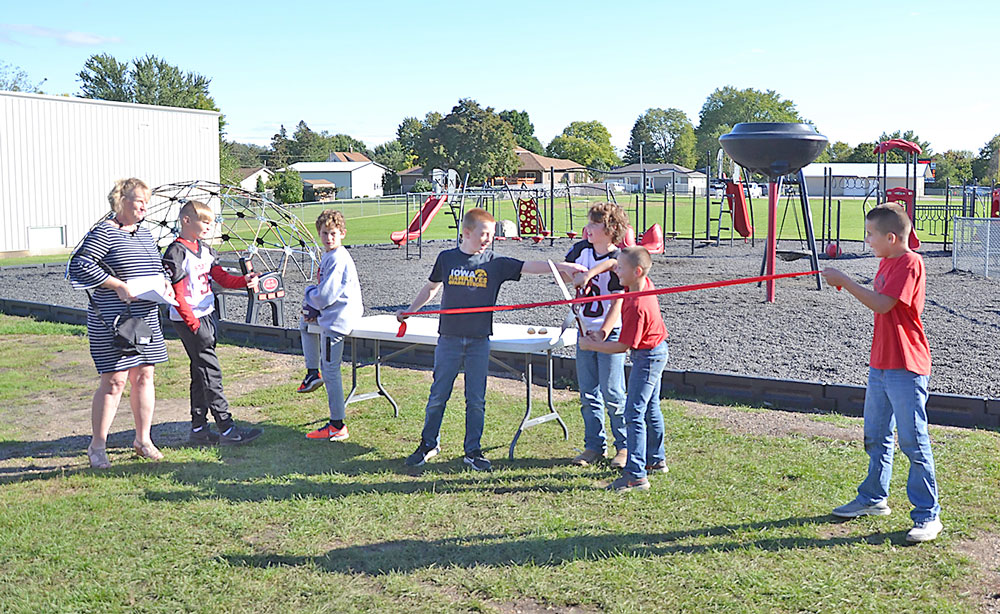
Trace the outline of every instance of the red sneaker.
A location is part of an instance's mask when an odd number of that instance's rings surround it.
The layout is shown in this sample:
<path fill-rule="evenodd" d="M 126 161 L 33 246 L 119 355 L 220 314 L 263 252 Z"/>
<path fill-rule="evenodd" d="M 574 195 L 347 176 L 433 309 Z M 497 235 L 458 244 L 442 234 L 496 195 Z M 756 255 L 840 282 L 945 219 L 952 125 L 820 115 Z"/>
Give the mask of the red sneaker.
<path fill-rule="evenodd" d="M 349 433 L 346 423 L 342 428 L 336 429 L 332 424 L 328 423 L 323 427 L 306 434 L 307 439 L 327 439 L 331 441 L 341 441 L 349 438 Z"/>

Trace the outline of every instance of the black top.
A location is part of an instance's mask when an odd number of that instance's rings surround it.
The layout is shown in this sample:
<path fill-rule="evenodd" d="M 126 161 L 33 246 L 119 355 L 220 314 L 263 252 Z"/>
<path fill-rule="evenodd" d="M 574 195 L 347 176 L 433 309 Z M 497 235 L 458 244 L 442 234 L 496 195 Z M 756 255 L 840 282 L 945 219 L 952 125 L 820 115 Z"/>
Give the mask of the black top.
<path fill-rule="evenodd" d="M 506 281 L 520 279 L 523 261 L 508 257 L 497 257 L 494 252 L 488 250 L 480 254 L 471 255 L 463 253 L 458 247 L 439 253 L 429 277 L 430 281 L 444 283 L 441 305 L 445 309 L 454 308 L 490 306 L 495 305 L 501 284 Z M 439 321 L 439 334 L 468 337 L 489 337 L 492 333 L 492 312 L 468 314 L 442 314 Z"/>

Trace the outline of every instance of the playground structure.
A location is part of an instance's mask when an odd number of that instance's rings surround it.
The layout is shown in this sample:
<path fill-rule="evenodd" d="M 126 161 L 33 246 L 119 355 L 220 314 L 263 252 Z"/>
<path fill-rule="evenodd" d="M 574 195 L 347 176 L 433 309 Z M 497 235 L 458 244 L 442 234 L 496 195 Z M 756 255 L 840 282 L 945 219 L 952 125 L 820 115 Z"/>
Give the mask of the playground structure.
<path fill-rule="evenodd" d="M 221 258 L 231 265 L 238 265 L 244 274 L 255 270 L 260 273 L 260 289 L 256 293 L 247 289 L 248 306 L 245 322 L 256 323 L 262 307 L 270 307 L 273 322 L 280 324 L 283 320 L 284 276 L 293 271 L 303 281 L 314 280 L 321 253 L 311 232 L 298 218 L 284 207 L 259 194 L 216 182 L 198 180 L 165 184 L 152 189 L 146 218 L 140 223 L 149 230 L 160 251 L 172 243 L 180 234 L 179 211 L 188 201 L 197 200 L 207 205 L 216 213 L 214 235 L 208 240 L 220 253 Z M 225 317 L 226 295 L 243 296 L 243 292 L 219 292 L 220 317 Z M 114 216 L 113 212 L 101 217 L 94 226 Z M 79 250 L 79 243 L 72 252 Z"/>
<path fill-rule="evenodd" d="M 814 267 L 819 268 L 806 185 L 800 169 L 814 160 L 826 146 L 828 140 L 806 124 L 784 123 L 739 123 L 727 134 L 720 137 L 719 142 L 733 160 L 747 170 L 768 176 L 768 222 L 767 245 L 762 266 L 768 275 L 774 275 L 777 255 L 777 204 L 781 180 L 784 175 L 798 173 L 800 181 L 800 195 L 807 234 L 813 257 Z M 767 280 L 766 295 L 767 301 L 772 304 L 775 300 L 775 279 Z M 817 273 L 817 286 L 821 289 L 821 282 Z"/>

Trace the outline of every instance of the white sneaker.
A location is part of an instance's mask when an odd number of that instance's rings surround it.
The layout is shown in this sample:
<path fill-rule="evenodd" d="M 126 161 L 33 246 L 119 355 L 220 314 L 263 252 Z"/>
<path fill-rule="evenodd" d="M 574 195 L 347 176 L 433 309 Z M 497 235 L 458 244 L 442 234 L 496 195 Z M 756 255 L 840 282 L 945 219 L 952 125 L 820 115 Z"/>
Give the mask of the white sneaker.
<path fill-rule="evenodd" d="M 856 499 L 846 504 L 832 509 L 832 515 L 844 518 L 851 518 L 868 515 L 879 516 L 889 515 L 891 510 L 885 501 L 881 501 L 868 505 L 861 503 Z"/>
<path fill-rule="evenodd" d="M 906 536 L 906 541 L 916 543 L 931 541 L 935 539 L 943 529 L 943 525 L 938 517 L 933 520 L 915 523 Z"/>

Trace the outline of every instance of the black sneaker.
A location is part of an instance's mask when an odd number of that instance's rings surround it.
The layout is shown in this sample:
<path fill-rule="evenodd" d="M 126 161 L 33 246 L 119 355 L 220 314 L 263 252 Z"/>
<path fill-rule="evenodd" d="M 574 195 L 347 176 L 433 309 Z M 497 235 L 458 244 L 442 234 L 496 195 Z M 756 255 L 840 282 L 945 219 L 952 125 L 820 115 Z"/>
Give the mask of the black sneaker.
<path fill-rule="evenodd" d="M 480 450 L 477 450 L 470 453 L 466 453 L 463 462 L 475 471 L 483 471 L 487 472 L 492 470 L 492 465 L 490 461 L 484 457 Z"/>
<path fill-rule="evenodd" d="M 219 434 L 211 430 L 210 426 L 207 425 L 202 427 L 198 430 L 192 429 L 189 434 L 189 444 L 201 446 L 211 445 L 215 445 L 219 443 Z"/>
<path fill-rule="evenodd" d="M 259 437 L 262 433 L 261 429 L 253 428 L 242 429 L 234 425 L 227 431 L 219 434 L 219 443 L 222 445 L 241 445 L 249 442 Z"/>
<path fill-rule="evenodd" d="M 298 393 L 308 393 L 316 390 L 324 385 L 324 382 L 320 373 L 314 374 L 307 374 L 300 385 L 297 390 Z"/>
<path fill-rule="evenodd" d="M 440 452 L 440 447 L 438 446 L 429 447 L 422 442 L 415 452 L 408 456 L 405 461 L 405 465 L 412 467 L 417 467 L 421 466 Z"/>

